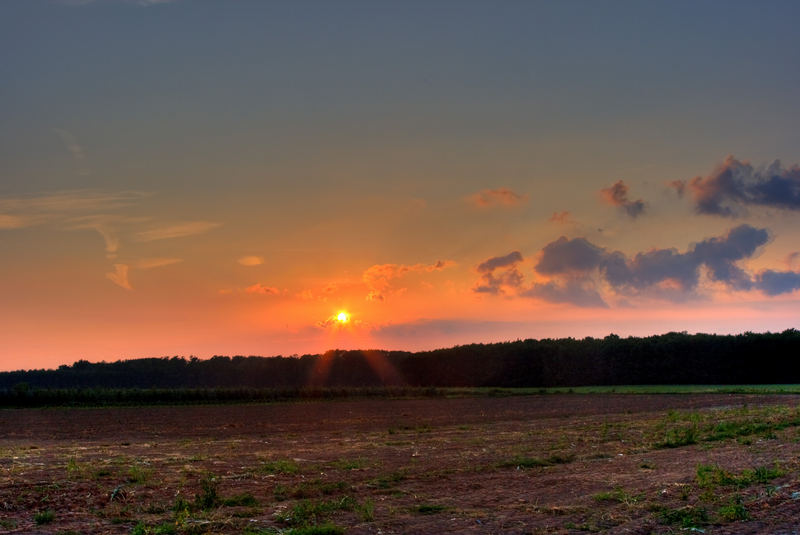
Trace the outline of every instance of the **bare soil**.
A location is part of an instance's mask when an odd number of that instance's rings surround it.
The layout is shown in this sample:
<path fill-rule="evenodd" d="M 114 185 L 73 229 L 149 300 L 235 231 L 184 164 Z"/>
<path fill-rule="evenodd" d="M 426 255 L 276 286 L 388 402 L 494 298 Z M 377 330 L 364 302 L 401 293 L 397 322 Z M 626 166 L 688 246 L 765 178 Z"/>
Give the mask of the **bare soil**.
<path fill-rule="evenodd" d="M 350 534 L 439 533 L 627 533 L 800 534 L 800 395 L 569 395 L 564 394 L 494 398 L 346 400 L 254 405 L 94 408 L 0 409 L 0 534 L 13 533 L 223 533 L 298 533 L 301 528 L 331 524 Z M 712 467 L 721 478 L 704 481 L 697 467 Z M 732 429 L 730 436 L 721 435 L 719 429 Z"/>

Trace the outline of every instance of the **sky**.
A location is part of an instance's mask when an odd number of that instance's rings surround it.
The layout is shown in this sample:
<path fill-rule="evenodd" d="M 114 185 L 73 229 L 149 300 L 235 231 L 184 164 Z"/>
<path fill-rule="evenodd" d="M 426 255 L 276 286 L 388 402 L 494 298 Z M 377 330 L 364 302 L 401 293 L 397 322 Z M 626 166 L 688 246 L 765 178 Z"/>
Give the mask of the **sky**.
<path fill-rule="evenodd" d="M 793 1 L 401 1 L 4 0 L 0 10 L 0 370 L 51 368 L 83 359 L 94 361 L 181 355 L 292 355 L 348 348 L 417 350 L 516 339 L 659 334 L 672 331 L 727 333 L 777 331 L 800 326 L 800 51 L 795 36 L 800 4 Z"/>

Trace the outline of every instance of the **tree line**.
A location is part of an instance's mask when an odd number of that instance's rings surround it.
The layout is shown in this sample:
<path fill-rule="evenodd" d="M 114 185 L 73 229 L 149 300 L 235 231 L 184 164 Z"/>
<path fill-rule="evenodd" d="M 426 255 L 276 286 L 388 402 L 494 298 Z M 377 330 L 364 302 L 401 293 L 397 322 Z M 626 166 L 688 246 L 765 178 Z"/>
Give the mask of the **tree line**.
<path fill-rule="evenodd" d="M 522 340 L 499 343 L 465 345 L 430 351 L 332 350 L 322 354 L 285 357 L 215 356 L 209 359 L 179 357 L 147 358 L 94 363 L 83 360 L 53 369 L 41 369 L 0 372 L 0 391 L 4 396 L 28 394 L 36 390 L 145 389 L 162 391 L 224 389 L 245 392 L 261 389 L 286 392 L 299 389 L 401 387 L 540 387 L 604 385 L 800 383 L 800 330 L 790 329 L 780 333 L 748 333 L 733 335 L 671 333 L 655 336 L 622 338 L 613 334 L 603 338 Z"/>

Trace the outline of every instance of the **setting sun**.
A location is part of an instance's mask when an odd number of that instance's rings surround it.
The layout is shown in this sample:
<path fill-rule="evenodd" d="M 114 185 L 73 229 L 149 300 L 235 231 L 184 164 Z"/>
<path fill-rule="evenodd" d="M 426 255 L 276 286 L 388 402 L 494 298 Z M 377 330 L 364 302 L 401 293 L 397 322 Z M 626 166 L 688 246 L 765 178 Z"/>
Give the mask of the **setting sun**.
<path fill-rule="evenodd" d="M 340 312 L 336 317 L 337 321 L 342 324 L 348 323 L 350 320 L 350 315 L 345 312 Z"/>

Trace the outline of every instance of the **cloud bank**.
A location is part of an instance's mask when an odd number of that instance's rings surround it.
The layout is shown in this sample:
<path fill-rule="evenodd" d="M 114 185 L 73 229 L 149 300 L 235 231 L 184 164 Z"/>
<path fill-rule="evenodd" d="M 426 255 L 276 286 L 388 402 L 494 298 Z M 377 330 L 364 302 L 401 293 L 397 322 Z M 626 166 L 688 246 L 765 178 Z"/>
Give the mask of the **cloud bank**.
<path fill-rule="evenodd" d="M 548 280 L 526 285 L 518 265 L 524 260 L 518 251 L 499 257 L 490 258 L 475 268 L 481 276 L 473 291 L 480 293 L 501 294 L 536 298 L 555 303 L 568 303 L 580 306 L 603 307 L 608 305 L 601 295 L 602 289 L 623 296 L 646 294 L 653 297 L 680 300 L 694 295 L 698 289 L 703 274 L 712 282 L 721 284 L 733 291 L 758 290 L 770 296 L 791 292 L 800 288 L 800 272 L 767 270 L 754 274 L 748 273 L 738 263 L 753 256 L 770 238 L 768 230 L 744 224 L 731 229 L 726 235 L 706 239 L 689 247 L 684 253 L 672 248 L 647 250 L 629 257 L 619 251 L 612 251 L 594 244 L 582 237 L 570 239 L 562 237 L 546 245 L 541 251 L 534 271 Z"/>

